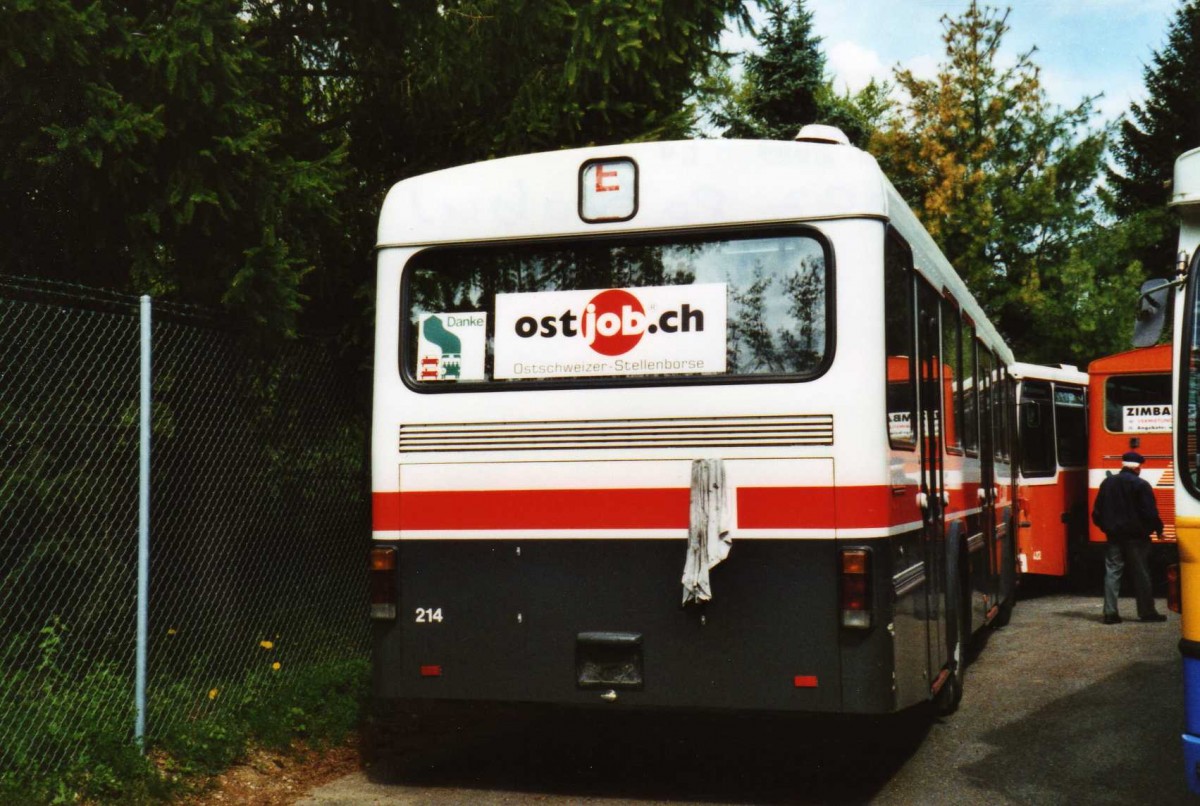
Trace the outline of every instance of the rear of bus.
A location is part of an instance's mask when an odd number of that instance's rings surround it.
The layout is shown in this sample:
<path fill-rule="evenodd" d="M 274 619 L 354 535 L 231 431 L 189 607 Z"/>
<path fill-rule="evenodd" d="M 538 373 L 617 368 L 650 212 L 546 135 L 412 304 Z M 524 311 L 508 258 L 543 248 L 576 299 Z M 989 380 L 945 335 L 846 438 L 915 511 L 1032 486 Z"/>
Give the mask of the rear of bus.
<path fill-rule="evenodd" d="M 1063 578 L 1082 569 L 1082 553 L 1088 539 L 1087 442 L 1087 375 L 1068 365 L 1055 367 L 1016 363 L 1008 369 L 1017 383 L 1019 472 L 1020 476 L 1018 507 L 1018 560 L 1021 573 Z"/>
<path fill-rule="evenodd" d="M 926 634 L 892 614 L 895 524 L 920 527 L 913 462 L 889 461 L 881 269 L 888 209 L 881 176 L 872 158 L 849 146 L 811 143 L 699 141 L 585 149 L 497 160 L 416 177 L 392 188 L 379 227 L 373 458 L 374 693 L 380 700 L 533 703 L 575 706 L 883 713 L 929 697 Z M 899 653 L 908 672 L 895 681 Z"/>
<path fill-rule="evenodd" d="M 1122 453 L 1133 450 L 1145 457 L 1140 476 L 1151 484 L 1164 526 L 1163 540 L 1153 537 L 1154 544 L 1165 544 L 1163 551 L 1171 554 L 1176 540 L 1175 519 L 1174 465 L 1172 455 L 1172 413 L 1171 345 L 1156 345 L 1132 350 L 1095 360 L 1088 366 L 1090 407 L 1089 422 L 1089 462 L 1088 504 L 1090 513 L 1100 484 L 1106 476 L 1120 472 Z M 1090 539 L 1094 542 L 1105 542 L 1105 535 L 1089 519 Z"/>

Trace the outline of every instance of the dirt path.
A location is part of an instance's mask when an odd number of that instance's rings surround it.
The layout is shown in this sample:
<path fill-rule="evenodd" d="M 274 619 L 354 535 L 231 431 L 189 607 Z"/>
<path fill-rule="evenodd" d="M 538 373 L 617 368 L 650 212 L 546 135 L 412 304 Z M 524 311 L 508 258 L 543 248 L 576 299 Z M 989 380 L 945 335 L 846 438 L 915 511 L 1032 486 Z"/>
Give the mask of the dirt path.
<path fill-rule="evenodd" d="M 255 751 L 247 761 L 234 767 L 214 779 L 203 794 L 183 801 L 192 806 L 228 806 L 233 803 L 242 806 L 284 806 L 295 803 L 315 789 L 363 769 L 358 744 L 354 741 L 345 746 L 321 750 L 298 749 L 290 753 Z"/>

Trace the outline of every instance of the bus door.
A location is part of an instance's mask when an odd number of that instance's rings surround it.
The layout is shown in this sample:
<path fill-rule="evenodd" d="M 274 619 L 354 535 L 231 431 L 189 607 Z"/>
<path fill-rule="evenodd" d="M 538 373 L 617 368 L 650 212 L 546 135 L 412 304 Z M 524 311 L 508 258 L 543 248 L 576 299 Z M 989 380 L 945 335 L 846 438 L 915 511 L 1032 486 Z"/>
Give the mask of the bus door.
<path fill-rule="evenodd" d="M 978 368 L 979 442 L 980 478 L 979 499 L 981 510 L 979 522 L 990 560 L 992 574 L 999 574 L 1003 565 L 997 542 L 997 498 L 999 491 L 995 460 L 997 448 L 996 437 L 996 419 L 1005 415 L 1003 409 L 998 404 L 998 395 L 995 360 L 993 354 L 982 346 L 977 345 Z"/>
<path fill-rule="evenodd" d="M 942 667 L 947 654 L 947 610 L 945 598 L 946 563 L 944 514 L 947 502 L 941 445 L 942 403 L 941 399 L 940 296 L 923 280 L 918 279 L 917 326 L 917 356 L 919 369 L 918 402 L 918 439 L 921 467 L 919 497 L 923 523 L 923 540 L 927 575 L 926 591 L 929 622 L 927 635 L 930 671 L 935 675 Z"/>

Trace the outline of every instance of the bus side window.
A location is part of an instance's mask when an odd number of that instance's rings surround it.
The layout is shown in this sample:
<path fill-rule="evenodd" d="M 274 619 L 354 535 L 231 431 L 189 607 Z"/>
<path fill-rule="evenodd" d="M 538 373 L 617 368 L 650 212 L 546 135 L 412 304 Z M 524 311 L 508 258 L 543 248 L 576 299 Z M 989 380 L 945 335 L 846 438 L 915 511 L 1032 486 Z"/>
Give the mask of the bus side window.
<path fill-rule="evenodd" d="M 905 243 L 890 231 L 885 241 L 884 282 L 887 427 L 891 447 L 912 450 L 916 448 L 915 430 L 914 343 L 914 291 L 911 252 Z"/>
<path fill-rule="evenodd" d="M 963 323 L 962 343 L 964 347 L 962 380 L 963 398 L 963 442 L 967 455 L 978 455 L 978 426 L 979 418 L 978 395 L 979 375 L 977 367 L 977 361 L 974 325 L 966 319 Z"/>
<path fill-rule="evenodd" d="M 997 449 L 995 444 L 994 407 L 995 367 L 993 355 L 980 343 L 976 343 L 978 359 L 978 372 L 977 377 L 980 387 L 977 397 L 979 407 L 980 451 L 982 455 L 994 454 Z"/>
<path fill-rule="evenodd" d="M 1087 465 L 1087 442 L 1085 396 L 1084 387 L 1056 384 L 1054 396 L 1055 424 L 1057 440 L 1058 464 L 1064 467 L 1081 467 Z"/>
<path fill-rule="evenodd" d="M 1001 363 L 998 367 L 999 386 L 998 409 L 999 416 L 998 421 L 999 430 L 998 445 L 998 457 L 1006 461 L 1011 461 L 1011 445 L 1010 436 L 1013 432 L 1013 408 L 1015 404 L 1015 395 L 1013 394 L 1012 383 L 1007 373 L 1007 368 Z"/>
<path fill-rule="evenodd" d="M 1025 380 L 1022 384 L 1022 398 L 1018 415 L 1021 455 L 1021 472 L 1026 477 L 1052 477 L 1056 471 L 1053 421 L 1051 415 L 1051 384 L 1046 381 Z"/>
<path fill-rule="evenodd" d="M 989 367 L 988 373 L 991 380 L 991 410 L 993 455 L 996 460 L 1002 461 L 1006 459 L 1005 438 L 1005 419 L 1007 411 L 1004 402 L 1004 383 L 1002 375 L 1002 369 L 998 366 L 994 354 L 988 349 L 985 356 Z"/>
<path fill-rule="evenodd" d="M 957 306 L 951 299 L 943 299 L 941 316 L 942 320 L 942 357 L 943 395 L 946 409 L 945 418 L 946 422 L 944 439 L 946 450 L 951 453 L 961 454 L 963 449 L 962 424 L 964 420 L 962 387 L 963 369 L 962 352 L 961 315 Z"/>

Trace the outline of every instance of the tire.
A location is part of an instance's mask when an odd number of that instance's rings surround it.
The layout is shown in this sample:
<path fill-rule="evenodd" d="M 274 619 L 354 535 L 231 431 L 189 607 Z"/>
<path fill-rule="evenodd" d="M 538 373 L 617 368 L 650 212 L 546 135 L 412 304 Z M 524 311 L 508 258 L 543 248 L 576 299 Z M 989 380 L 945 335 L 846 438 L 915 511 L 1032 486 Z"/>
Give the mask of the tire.
<path fill-rule="evenodd" d="M 991 623 L 992 629 L 1001 629 L 1009 624 L 1014 606 L 1013 600 L 1007 600 L 1000 605 L 996 614 Z"/>

